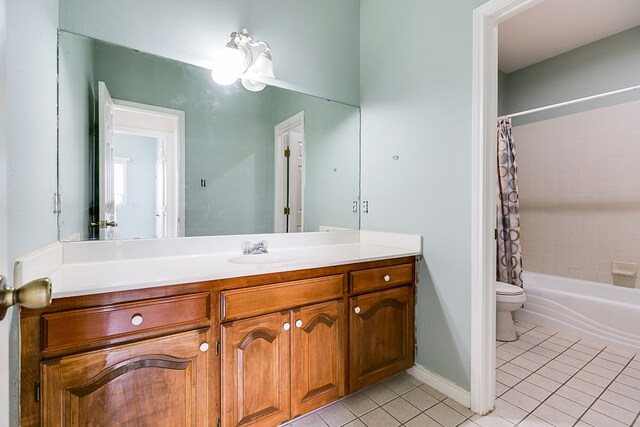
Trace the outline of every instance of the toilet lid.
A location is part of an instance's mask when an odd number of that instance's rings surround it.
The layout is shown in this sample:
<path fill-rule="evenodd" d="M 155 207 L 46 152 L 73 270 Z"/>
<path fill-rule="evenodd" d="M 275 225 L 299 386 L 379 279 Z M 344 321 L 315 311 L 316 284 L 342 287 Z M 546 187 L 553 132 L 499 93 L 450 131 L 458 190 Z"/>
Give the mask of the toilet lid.
<path fill-rule="evenodd" d="M 523 289 L 517 286 L 510 284 L 498 281 L 496 281 L 496 294 L 501 295 L 520 295 L 524 293 Z"/>

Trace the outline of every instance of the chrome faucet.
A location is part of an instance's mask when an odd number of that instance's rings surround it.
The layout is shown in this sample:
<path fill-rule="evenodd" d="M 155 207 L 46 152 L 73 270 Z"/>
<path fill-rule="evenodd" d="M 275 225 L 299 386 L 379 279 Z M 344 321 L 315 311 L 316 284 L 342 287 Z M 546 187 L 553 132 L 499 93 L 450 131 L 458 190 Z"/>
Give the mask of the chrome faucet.
<path fill-rule="evenodd" d="M 268 253 L 267 248 L 268 244 L 264 239 L 254 244 L 248 241 L 242 242 L 242 250 L 244 255 L 255 254 L 263 254 Z"/>

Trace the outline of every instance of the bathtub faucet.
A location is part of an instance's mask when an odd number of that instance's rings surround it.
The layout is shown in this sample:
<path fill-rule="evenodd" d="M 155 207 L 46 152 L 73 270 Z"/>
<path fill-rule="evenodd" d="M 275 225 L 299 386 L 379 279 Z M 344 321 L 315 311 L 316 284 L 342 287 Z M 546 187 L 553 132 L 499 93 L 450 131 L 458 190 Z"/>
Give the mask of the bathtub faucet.
<path fill-rule="evenodd" d="M 254 244 L 248 241 L 242 242 L 242 250 L 244 255 L 255 254 L 263 254 L 268 253 L 267 248 L 268 244 L 264 239 Z"/>

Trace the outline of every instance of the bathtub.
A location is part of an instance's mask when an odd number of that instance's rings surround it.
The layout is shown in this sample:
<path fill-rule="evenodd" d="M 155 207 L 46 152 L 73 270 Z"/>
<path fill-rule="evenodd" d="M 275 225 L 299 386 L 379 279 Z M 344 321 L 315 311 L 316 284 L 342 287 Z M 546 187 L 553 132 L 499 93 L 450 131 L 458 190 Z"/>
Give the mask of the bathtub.
<path fill-rule="evenodd" d="M 631 289 L 607 284 L 530 272 L 525 272 L 523 278 L 526 300 L 524 307 L 514 312 L 515 318 L 606 345 L 640 354 L 640 289 Z"/>

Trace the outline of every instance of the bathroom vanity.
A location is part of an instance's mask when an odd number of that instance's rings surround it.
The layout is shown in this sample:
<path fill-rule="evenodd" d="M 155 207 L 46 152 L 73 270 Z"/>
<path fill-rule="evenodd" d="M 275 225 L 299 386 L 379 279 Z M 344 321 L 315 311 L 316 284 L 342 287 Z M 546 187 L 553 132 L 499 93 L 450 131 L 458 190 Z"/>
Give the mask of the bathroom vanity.
<path fill-rule="evenodd" d="M 288 249 L 297 261 L 268 264 L 235 264 L 229 261 L 229 253 L 187 259 L 156 257 L 158 266 L 180 261 L 193 271 L 210 265 L 209 279 L 192 281 L 193 275 L 175 270 L 175 277 L 188 277 L 183 282 L 165 274 L 162 280 L 144 283 L 138 266 L 155 260 L 123 260 L 122 247 L 113 261 L 65 263 L 53 273 L 54 301 L 47 309 L 21 311 L 21 421 L 23 426 L 80 425 L 91 419 L 93 425 L 170 425 L 275 426 L 411 367 L 414 362 L 414 320 L 416 261 L 421 249 L 384 246 L 378 243 L 393 240 L 383 233 L 348 232 L 340 237 L 357 236 L 358 242 Z M 106 276 L 105 280 L 85 276 L 86 287 L 81 286 L 84 268 L 97 269 Z M 127 282 L 109 275 L 132 276 Z M 64 259 L 73 259 L 73 245 Z M 56 296 L 56 281 L 63 283 Z M 105 285 L 111 281 L 114 291 Z M 313 232 L 303 239 L 313 239 Z"/>

